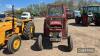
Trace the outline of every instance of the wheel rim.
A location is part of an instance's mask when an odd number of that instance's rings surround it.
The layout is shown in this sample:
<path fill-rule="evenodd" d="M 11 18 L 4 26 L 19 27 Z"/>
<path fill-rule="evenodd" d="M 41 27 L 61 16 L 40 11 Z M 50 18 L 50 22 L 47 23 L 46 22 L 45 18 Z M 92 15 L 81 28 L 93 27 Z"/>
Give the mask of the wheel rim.
<path fill-rule="evenodd" d="M 18 49 L 20 45 L 20 40 L 18 39 L 16 39 L 13 44 L 13 48 L 16 49 Z"/>
<path fill-rule="evenodd" d="M 30 28 L 30 32 L 32 33 L 32 25 Z"/>

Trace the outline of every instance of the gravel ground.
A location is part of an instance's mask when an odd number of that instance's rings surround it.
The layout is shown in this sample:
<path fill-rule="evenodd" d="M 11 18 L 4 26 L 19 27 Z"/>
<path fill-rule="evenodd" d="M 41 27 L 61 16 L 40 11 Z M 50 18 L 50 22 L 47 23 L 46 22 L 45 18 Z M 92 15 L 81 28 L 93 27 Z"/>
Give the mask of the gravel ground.
<path fill-rule="evenodd" d="M 4 47 L 4 48 L 0 50 L 0 56 L 100 56 L 99 53 L 100 55 L 100 44 L 99 46 L 100 42 L 100 34 L 99 36 L 100 31 L 100 27 L 98 26 L 91 25 L 87 27 L 80 26 L 75 24 L 74 21 L 74 19 L 71 19 L 67 22 L 69 22 L 69 32 L 73 40 L 74 47 L 72 51 L 70 52 L 65 51 L 61 49 L 63 46 L 62 47 L 58 45 L 62 44 L 61 45 L 63 44 L 67 45 L 66 42 L 66 40 L 63 41 L 59 43 L 54 43 L 53 49 L 45 49 L 41 51 L 35 50 L 34 46 L 36 41 L 34 40 L 22 40 L 22 44 L 20 50 L 17 52 L 13 54 L 9 54 L 7 51 L 6 47 Z M 77 48 L 93 48 L 96 50 L 92 53 L 77 53 Z"/>

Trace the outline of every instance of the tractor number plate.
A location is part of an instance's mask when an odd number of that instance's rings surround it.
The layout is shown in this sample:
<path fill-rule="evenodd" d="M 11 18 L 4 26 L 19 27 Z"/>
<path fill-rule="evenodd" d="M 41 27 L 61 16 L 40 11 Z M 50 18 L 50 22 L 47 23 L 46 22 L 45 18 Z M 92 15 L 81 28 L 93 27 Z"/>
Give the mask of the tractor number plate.
<path fill-rule="evenodd" d="M 61 41 L 61 38 L 50 38 L 50 41 Z"/>

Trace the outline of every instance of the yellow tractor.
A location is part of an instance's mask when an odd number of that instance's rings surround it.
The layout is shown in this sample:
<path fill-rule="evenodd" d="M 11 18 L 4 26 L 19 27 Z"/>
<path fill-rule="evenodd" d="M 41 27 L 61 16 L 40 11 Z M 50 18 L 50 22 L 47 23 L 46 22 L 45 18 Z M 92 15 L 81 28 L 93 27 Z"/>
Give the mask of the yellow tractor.
<path fill-rule="evenodd" d="M 19 49 L 21 45 L 21 37 L 19 36 L 24 35 L 24 37 L 26 37 L 28 39 L 32 37 L 33 37 L 34 27 L 34 25 L 32 23 L 32 19 L 25 19 L 21 20 L 23 19 L 18 19 L 14 17 L 14 15 L 13 13 L 13 17 L 10 17 L 0 18 L 0 47 L 8 46 L 7 47 L 7 48 L 9 52 L 10 53 L 14 53 L 19 50 Z"/>

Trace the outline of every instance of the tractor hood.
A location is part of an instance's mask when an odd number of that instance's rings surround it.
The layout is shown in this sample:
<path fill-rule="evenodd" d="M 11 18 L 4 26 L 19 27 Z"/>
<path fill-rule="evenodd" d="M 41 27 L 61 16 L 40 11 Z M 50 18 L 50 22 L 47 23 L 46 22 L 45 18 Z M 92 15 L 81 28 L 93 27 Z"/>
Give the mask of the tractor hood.
<path fill-rule="evenodd" d="M 4 22 L 0 22 L 0 28 L 4 26 L 6 24 Z"/>
<path fill-rule="evenodd" d="M 12 29 L 12 23 L 10 22 L 0 22 L 0 32 L 5 31 L 11 29 Z"/>
<path fill-rule="evenodd" d="M 0 22 L 0 32 L 1 32 L 5 31 L 5 28 L 4 30 L 5 26 L 5 23 L 4 22 Z"/>
<path fill-rule="evenodd" d="M 46 16 L 46 18 L 67 18 L 67 17 L 63 15 L 64 16 Z"/>

